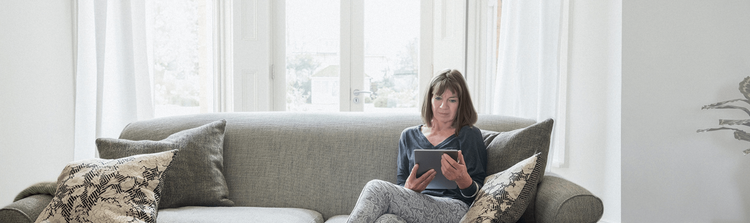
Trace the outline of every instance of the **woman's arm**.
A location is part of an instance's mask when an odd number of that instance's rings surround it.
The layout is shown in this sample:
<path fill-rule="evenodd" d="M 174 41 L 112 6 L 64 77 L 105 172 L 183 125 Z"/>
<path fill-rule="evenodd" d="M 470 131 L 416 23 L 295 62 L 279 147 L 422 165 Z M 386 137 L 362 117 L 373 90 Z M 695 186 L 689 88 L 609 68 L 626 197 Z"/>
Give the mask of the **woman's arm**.
<path fill-rule="evenodd" d="M 447 157 L 443 159 L 443 165 L 442 169 L 445 177 L 456 182 L 463 195 L 467 197 L 473 197 L 481 186 L 486 176 L 485 168 L 486 164 L 486 148 L 481 133 L 478 128 L 472 127 L 462 129 L 459 139 L 459 147 L 461 151 L 458 163 Z"/>
<path fill-rule="evenodd" d="M 404 130 L 401 135 L 399 142 L 399 145 L 397 161 L 397 185 L 404 186 L 409 175 L 410 170 L 409 165 L 408 154 L 406 154 L 407 146 L 405 140 L 406 129 Z"/>
<path fill-rule="evenodd" d="M 426 189 L 427 185 L 433 180 L 437 173 L 435 170 L 430 170 L 421 176 L 416 178 L 416 172 L 418 168 L 416 164 L 412 166 L 409 156 L 414 149 L 413 146 L 413 140 L 410 139 L 408 132 L 409 129 L 405 129 L 402 133 L 399 143 L 399 152 L 397 160 L 397 184 L 403 186 L 403 187 L 417 192 L 421 192 Z"/>

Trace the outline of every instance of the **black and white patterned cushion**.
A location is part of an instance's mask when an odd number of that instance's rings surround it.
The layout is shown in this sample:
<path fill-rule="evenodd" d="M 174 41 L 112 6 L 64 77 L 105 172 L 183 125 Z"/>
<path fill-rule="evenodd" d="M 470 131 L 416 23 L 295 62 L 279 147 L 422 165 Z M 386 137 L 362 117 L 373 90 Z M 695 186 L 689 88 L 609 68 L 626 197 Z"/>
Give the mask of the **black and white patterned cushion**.
<path fill-rule="evenodd" d="M 488 175 L 500 172 L 505 170 L 517 163 L 539 152 L 540 154 L 537 159 L 537 163 L 541 166 L 540 169 L 545 170 L 548 153 L 550 146 L 550 141 L 554 123 L 553 119 L 547 119 L 527 127 L 506 132 L 501 132 L 483 131 L 483 135 L 487 149 L 487 166 L 486 171 Z M 521 218 L 526 222 L 536 222 L 535 208 L 536 194 L 536 185 L 534 185 L 528 200 L 529 205 Z"/>
<path fill-rule="evenodd" d="M 540 176 L 541 168 L 540 162 L 537 163 L 540 152 L 501 172 L 491 175 L 486 178 L 484 186 L 480 190 L 476 199 L 464 217 L 462 218 L 461 223 L 488 222 L 516 222 L 522 215 L 528 205 L 529 198 L 534 190 Z"/>
<path fill-rule="evenodd" d="M 64 168 L 57 181 L 57 189 L 52 200 L 37 218 L 36 222 L 155 222 L 157 215 L 157 206 L 159 201 L 163 174 L 170 165 L 178 150 L 171 150 L 166 152 L 138 155 L 111 160 L 105 159 L 95 159 L 71 162 Z"/>

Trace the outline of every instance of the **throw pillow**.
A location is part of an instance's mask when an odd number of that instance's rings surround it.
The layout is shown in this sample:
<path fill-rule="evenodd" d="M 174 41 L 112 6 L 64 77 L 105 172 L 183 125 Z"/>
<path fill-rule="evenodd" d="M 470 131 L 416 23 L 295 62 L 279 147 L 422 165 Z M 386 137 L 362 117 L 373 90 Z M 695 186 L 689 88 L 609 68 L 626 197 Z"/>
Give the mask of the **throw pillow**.
<path fill-rule="evenodd" d="M 231 206 L 235 203 L 228 199 L 228 189 L 223 172 L 223 144 L 226 120 L 219 120 L 198 127 L 177 132 L 160 141 L 145 140 L 141 141 L 136 141 L 121 139 L 112 139 L 102 138 L 95 140 L 100 157 L 110 159 L 130 156 L 137 154 L 151 153 L 175 149 L 180 149 L 180 156 L 176 157 L 172 167 L 164 174 L 168 180 L 164 183 L 162 200 L 159 204 L 159 208 L 173 208 L 187 206 Z"/>
<path fill-rule="evenodd" d="M 541 153 L 540 158 L 542 161 L 542 169 L 546 168 L 546 158 L 549 150 L 550 138 L 554 121 L 550 118 L 527 127 L 506 132 L 500 132 L 484 131 L 483 134 L 487 148 L 488 163 L 486 171 L 489 174 L 500 172 L 529 157 L 537 153 Z"/>
<path fill-rule="evenodd" d="M 474 202 L 464 217 L 462 218 L 461 223 L 488 222 L 516 222 L 526 210 L 532 191 L 535 191 L 541 170 L 541 166 L 539 160 L 539 152 L 502 172 L 491 175 L 486 178 L 484 185 L 480 190 Z"/>
<path fill-rule="evenodd" d="M 506 132 L 498 132 L 484 131 L 483 134 L 487 148 L 488 163 L 486 170 L 487 174 L 489 175 L 503 171 L 517 163 L 537 153 L 540 153 L 537 162 L 540 163 L 541 174 L 545 171 L 550 143 L 550 139 L 554 121 L 550 118 L 527 127 Z M 527 209 L 522 218 L 526 222 L 536 222 L 535 215 L 535 211 L 536 187 L 534 187 L 530 197 L 527 197 L 530 201 Z"/>
<path fill-rule="evenodd" d="M 52 200 L 37 218 L 36 222 L 156 222 L 157 210 L 163 179 L 163 175 L 178 152 L 174 150 L 164 152 L 132 156 L 113 160 L 101 159 L 95 159 L 72 162 L 67 165 L 57 179 L 57 189 Z"/>

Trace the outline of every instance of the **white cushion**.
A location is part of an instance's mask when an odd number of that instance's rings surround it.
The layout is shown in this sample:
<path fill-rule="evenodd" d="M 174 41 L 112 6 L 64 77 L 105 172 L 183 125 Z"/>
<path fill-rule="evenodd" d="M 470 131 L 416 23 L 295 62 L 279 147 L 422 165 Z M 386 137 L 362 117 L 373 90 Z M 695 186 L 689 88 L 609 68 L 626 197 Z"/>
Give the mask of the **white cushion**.
<path fill-rule="evenodd" d="M 235 222 L 276 223 L 297 222 L 323 223 L 323 218 L 321 214 L 312 210 L 297 208 L 278 208 L 256 207 L 215 207 L 187 206 L 187 207 L 160 209 L 158 213 L 157 222 L 162 223 L 167 223 L 171 222 L 180 223 L 205 222 L 220 222 L 224 223 Z"/>

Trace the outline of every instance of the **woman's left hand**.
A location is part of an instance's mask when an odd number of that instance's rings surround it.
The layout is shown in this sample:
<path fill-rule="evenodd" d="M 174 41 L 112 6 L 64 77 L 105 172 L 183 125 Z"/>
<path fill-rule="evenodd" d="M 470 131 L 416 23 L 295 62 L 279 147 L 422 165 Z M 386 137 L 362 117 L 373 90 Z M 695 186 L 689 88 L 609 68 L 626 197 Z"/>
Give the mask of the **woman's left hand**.
<path fill-rule="evenodd" d="M 467 170 L 465 163 L 464 158 L 460 150 L 458 153 L 458 162 L 457 162 L 447 154 L 443 154 L 441 162 L 441 169 L 444 176 L 449 180 L 456 182 L 460 189 L 464 189 L 469 187 L 473 182 Z"/>

